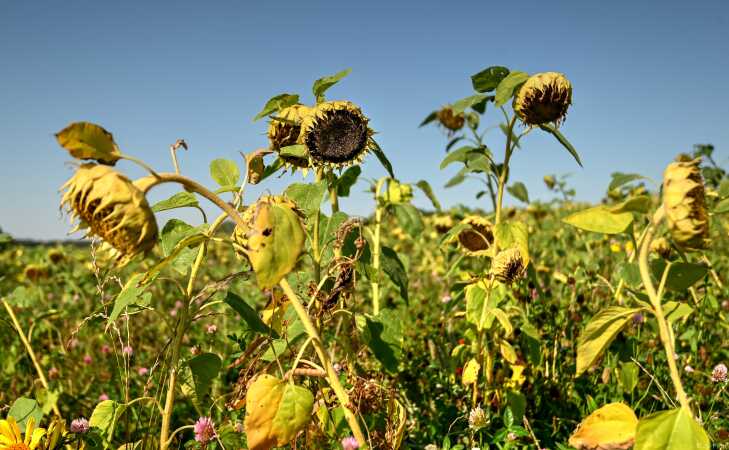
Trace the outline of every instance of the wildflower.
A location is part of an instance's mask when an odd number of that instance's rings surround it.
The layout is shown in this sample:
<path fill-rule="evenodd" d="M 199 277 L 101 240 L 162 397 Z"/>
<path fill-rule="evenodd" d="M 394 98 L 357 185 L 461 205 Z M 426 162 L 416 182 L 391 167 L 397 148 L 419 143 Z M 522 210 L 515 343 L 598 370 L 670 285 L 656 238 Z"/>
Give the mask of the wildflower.
<path fill-rule="evenodd" d="M 93 360 L 93 359 L 90 355 L 86 354 L 83 358 L 83 362 L 85 365 L 89 365 L 92 364 Z"/>
<path fill-rule="evenodd" d="M 196 422 L 194 426 L 195 441 L 199 442 L 204 445 L 211 441 L 211 440 L 217 436 L 215 431 L 214 424 L 211 418 L 207 417 L 200 417 Z"/>
<path fill-rule="evenodd" d="M 645 318 L 643 314 L 641 313 L 637 313 L 633 315 L 632 320 L 634 325 L 638 325 L 643 323 L 645 322 Z"/>
<path fill-rule="evenodd" d="M 9 416 L 6 420 L 0 420 L 0 450 L 35 450 L 39 445 L 41 440 L 47 431 L 42 428 L 35 428 L 35 418 L 29 417 L 26 423 L 25 433 L 22 435 L 20 429 L 16 421 L 13 417 Z"/>
<path fill-rule="evenodd" d="M 90 428 L 88 420 L 82 417 L 72 421 L 69 428 L 71 433 L 84 434 L 88 432 Z"/>
<path fill-rule="evenodd" d="M 432 444 L 427 444 L 424 448 L 424 450 L 439 450 L 437 446 L 438 445 Z"/>
<path fill-rule="evenodd" d="M 217 327 L 215 324 L 212 324 L 208 325 L 206 330 L 208 334 L 215 334 L 217 331 Z"/>
<path fill-rule="evenodd" d="M 475 431 L 485 427 L 489 421 L 488 417 L 485 411 L 478 405 L 470 411 L 468 418 L 469 427 Z"/>
<path fill-rule="evenodd" d="M 492 264 L 491 271 L 495 279 L 505 284 L 510 284 L 520 279 L 526 271 L 526 267 L 524 259 L 518 248 L 511 248 L 499 252 L 493 260 Z"/>
<path fill-rule="evenodd" d="M 60 373 L 58 368 L 54 367 L 51 367 L 48 372 L 48 375 L 49 379 L 54 380 L 58 378 Z"/>
<path fill-rule="evenodd" d="M 102 393 L 98 398 L 98 400 L 99 402 L 106 401 L 110 399 L 109 397 L 106 393 Z"/>
<path fill-rule="evenodd" d="M 111 352 L 111 348 L 109 345 L 105 344 L 103 344 L 100 349 L 100 352 L 105 355 L 110 353 Z"/>
<path fill-rule="evenodd" d="M 441 302 L 445 304 L 449 303 L 452 299 L 452 297 L 448 294 L 444 294 L 441 298 Z"/>
<path fill-rule="evenodd" d="M 687 373 L 692 373 L 694 372 L 694 368 L 690 365 L 689 364 L 685 365 L 684 370 Z"/>
<path fill-rule="evenodd" d="M 359 448 L 360 446 L 356 439 L 352 436 L 347 436 L 349 437 L 346 437 L 341 440 L 341 444 L 343 448 L 343 450 L 354 450 Z"/>
<path fill-rule="evenodd" d="M 517 435 L 513 432 L 509 432 L 507 435 L 507 440 L 510 441 L 515 441 L 517 439 Z"/>
<path fill-rule="evenodd" d="M 178 310 L 176 309 L 171 309 L 169 313 L 170 317 L 176 317 L 178 312 Z"/>
<path fill-rule="evenodd" d="M 139 376 L 145 376 L 149 373 L 149 369 L 145 367 L 139 367 L 137 371 Z"/>
<path fill-rule="evenodd" d="M 540 125 L 552 122 L 558 123 L 564 120 L 572 99 L 572 87 L 570 82 L 563 74 L 555 72 L 547 72 L 533 75 L 523 84 L 514 97 L 513 104 L 514 111 L 525 125 Z"/>
<path fill-rule="evenodd" d="M 705 199 L 704 184 L 699 166 L 700 158 L 689 160 L 680 156 L 678 161 L 669 164 L 664 173 L 663 186 L 663 207 L 666 215 L 668 227 L 674 241 L 685 250 L 703 249 L 709 245 L 709 222 Z"/>
<path fill-rule="evenodd" d="M 341 364 L 339 363 L 334 363 L 333 365 L 333 369 L 338 376 L 343 368 Z"/>
<path fill-rule="evenodd" d="M 65 192 L 60 205 L 65 205 L 72 216 L 78 218 L 79 222 L 74 231 L 87 228 L 87 236 L 99 236 L 105 243 L 105 248 L 122 266 L 138 254 L 148 251 L 156 244 L 158 232 L 156 220 L 143 192 L 127 178 L 106 165 L 90 164 L 82 164 L 72 178 L 67 181 L 62 188 Z"/>
<path fill-rule="evenodd" d="M 727 380 L 727 376 L 728 370 L 726 364 L 720 363 L 713 368 L 711 378 L 712 382 L 724 382 Z"/>
<path fill-rule="evenodd" d="M 191 347 L 190 351 L 193 356 L 199 355 L 201 352 L 200 348 L 198 346 L 195 346 Z"/>
<path fill-rule="evenodd" d="M 133 355 L 133 349 L 131 346 L 127 345 L 122 348 L 122 352 L 125 356 L 130 357 Z"/>
<path fill-rule="evenodd" d="M 371 136 L 373 132 L 368 128 L 368 120 L 363 114 L 359 107 L 349 101 L 331 101 L 321 103 L 315 107 L 312 112 L 303 118 L 299 143 L 306 145 L 310 166 L 319 166 L 342 167 L 361 162 L 364 156 L 372 145 Z"/>

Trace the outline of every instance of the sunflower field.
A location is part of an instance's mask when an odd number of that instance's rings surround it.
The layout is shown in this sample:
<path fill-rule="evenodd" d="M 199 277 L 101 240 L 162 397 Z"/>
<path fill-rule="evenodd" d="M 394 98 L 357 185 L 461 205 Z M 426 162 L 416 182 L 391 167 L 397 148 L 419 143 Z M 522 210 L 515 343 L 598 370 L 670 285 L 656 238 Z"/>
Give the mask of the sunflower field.
<path fill-rule="evenodd" d="M 209 170 L 216 185 L 205 186 L 179 170 L 188 144 L 181 139 L 170 146 L 170 167 L 154 167 L 116 145 L 111 124 L 75 122 L 54 134 L 59 152 L 66 152 L 75 171 L 57 196 L 74 238 L 64 242 L 34 246 L 0 233 L 0 450 L 113 449 L 422 449 L 679 450 L 729 448 L 729 259 L 729 175 L 714 161 L 712 145 L 698 145 L 666 162 L 662 180 L 652 180 L 633 172 L 614 172 L 600 204 L 579 204 L 566 176 L 544 174 L 544 184 L 554 195 L 550 202 L 531 201 L 525 185 L 509 170 L 512 159 L 529 158 L 531 133 L 551 136 L 582 166 L 580 155 L 563 131 L 574 91 L 567 75 L 558 72 L 528 73 L 494 65 L 472 76 L 473 94 L 425 114 L 421 125 L 443 129 L 443 170 L 457 171 L 445 188 L 476 179 L 483 188 L 463 206 L 443 209 L 434 186 L 423 180 L 399 179 L 364 110 L 352 101 L 328 99 L 327 90 L 347 77 L 349 70 L 315 80 L 310 97 L 284 93 L 271 98 L 256 117 L 270 146 L 241 154 L 240 160 L 212 159 Z M 368 190 L 371 206 L 368 216 L 347 215 L 339 204 L 353 189 Z M 246 187 L 286 178 L 289 187 L 251 199 Z M 156 212 L 195 209 L 200 219 L 191 224 L 177 218 L 158 224 Z M 178 193 L 153 205 L 146 196 L 160 184 L 175 185 Z M 114 166 L 121 159 L 141 166 L 147 176 L 132 180 Z M 369 157 L 380 162 L 382 178 L 366 179 L 359 164 Z M 415 208 L 414 196 L 428 198 L 431 208 Z M 518 207 L 504 206 L 505 192 L 521 202 Z M 202 206 L 216 206 L 219 216 L 208 216 Z"/>

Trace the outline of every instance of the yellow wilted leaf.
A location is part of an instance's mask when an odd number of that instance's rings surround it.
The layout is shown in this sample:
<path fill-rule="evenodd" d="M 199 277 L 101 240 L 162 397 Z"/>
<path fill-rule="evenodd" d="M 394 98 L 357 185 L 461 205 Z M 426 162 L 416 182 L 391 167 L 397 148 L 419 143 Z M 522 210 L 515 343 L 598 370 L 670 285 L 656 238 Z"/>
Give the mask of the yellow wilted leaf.
<path fill-rule="evenodd" d="M 292 440 L 298 432 L 305 428 L 311 419 L 314 398 L 310 391 L 303 387 L 294 385 L 267 374 L 263 374 L 256 377 L 248 390 L 246 397 L 247 410 L 244 425 L 248 441 L 248 445 L 251 450 L 267 450 L 275 446 L 283 446 Z"/>
<path fill-rule="evenodd" d="M 480 368 L 480 364 L 475 360 L 477 359 L 471 358 L 466 364 L 463 371 L 462 376 L 462 384 L 467 385 L 473 384 L 477 381 Z"/>
<path fill-rule="evenodd" d="M 521 385 L 527 380 L 523 373 L 525 369 L 524 365 L 513 364 L 515 365 L 511 365 L 512 373 L 511 378 L 505 382 L 505 387 L 511 389 L 518 390 Z"/>
<path fill-rule="evenodd" d="M 611 403 L 600 408 L 592 413 L 581 422 L 569 439 L 569 444 L 579 450 L 620 450 L 629 449 L 634 444 L 638 419 L 630 407 L 622 403 Z"/>
<path fill-rule="evenodd" d="M 95 160 L 103 164 L 114 165 L 121 156 L 119 149 L 113 138 L 112 134 L 98 125 L 86 122 L 76 122 L 71 124 L 56 134 L 56 138 L 59 144 L 71 154 L 74 158 L 81 159 L 90 159 Z"/>

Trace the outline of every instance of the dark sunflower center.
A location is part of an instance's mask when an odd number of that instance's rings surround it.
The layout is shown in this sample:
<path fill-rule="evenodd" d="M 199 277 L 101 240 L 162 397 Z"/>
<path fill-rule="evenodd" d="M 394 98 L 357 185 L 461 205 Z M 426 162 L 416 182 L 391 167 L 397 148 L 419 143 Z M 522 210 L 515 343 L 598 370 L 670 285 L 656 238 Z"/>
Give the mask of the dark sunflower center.
<path fill-rule="evenodd" d="M 320 161 L 335 163 L 351 162 L 366 149 L 368 137 L 367 123 L 360 114 L 347 110 L 328 111 L 323 118 L 317 120 L 313 130 L 307 135 L 306 144 L 313 159 Z"/>
<path fill-rule="evenodd" d="M 471 224 L 472 229 L 468 229 L 463 231 L 458 234 L 458 239 L 462 246 L 469 250 L 474 252 L 488 249 L 493 239 L 493 235 L 490 230 L 483 226 L 476 224 Z"/>
<path fill-rule="evenodd" d="M 527 95 L 525 100 L 526 108 L 527 123 L 531 123 L 535 124 L 551 122 L 559 122 L 564 120 L 569 106 L 571 102 L 570 94 L 567 89 L 562 89 L 554 84 L 548 84 L 543 90 L 536 90 Z"/>

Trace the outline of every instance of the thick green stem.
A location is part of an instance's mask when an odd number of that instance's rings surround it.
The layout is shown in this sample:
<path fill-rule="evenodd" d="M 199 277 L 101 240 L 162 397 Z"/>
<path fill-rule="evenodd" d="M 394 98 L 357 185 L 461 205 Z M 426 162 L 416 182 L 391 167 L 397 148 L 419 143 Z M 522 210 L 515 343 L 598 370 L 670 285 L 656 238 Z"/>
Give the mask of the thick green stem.
<path fill-rule="evenodd" d="M 327 353 L 319 333 L 308 314 L 304 306 L 285 278 L 279 283 L 295 310 L 313 344 L 318 357 L 326 373 L 326 378 L 330 386 L 334 392 L 344 412 L 345 417 L 350 427 L 355 438 L 358 442 L 361 448 L 366 448 L 366 440 L 356 417 L 349 407 L 350 401 L 347 393 L 342 385 Z"/>
<path fill-rule="evenodd" d="M 372 266 L 375 274 L 374 279 L 371 283 L 373 310 L 373 315 L 378 315 L 380 310 L 380 269 L 381 247 L 381 227 L 383 212 L 383 208 L 380 202 L 380 192 L 386 180 L 384 177 L 378 181 L 375 190 L 375 199 L 376 203 L 374 239 L 372 253 Z"/>
<path fill-rule="evenodd" d="M 517 119 L 516 114 L 509 123 L 508 127 L 508 131 L 506 139 L 505 156 L 500 175 L 497 196 L 497 200 L 495 216 L 495 224 L 499 224 L 501 218 L 503 198 L 504 191 L 508 176 L 510 158 L 513 152 L 512 144 L 513 129 Z"/>
<path fill-rule="evenodd" d="M 665 316 L 661 303 L 661 299 L 653 284 L 648 263 L 648 256 L 651 243 L 657 226 L 662 220 L 664 216 L 664 211 L 661 206 L 656 212 L 643 240 L 639 256 L 639 267 L 641 276 L 646 292 L 648 295 L 659 326 L 659 334 L 665 350 L 670 374 L 678 400 L 681 406 L 690 412 L 691 410 L 688 397 L 683 387 L 679 372 L 676 364 L 674 344 L 670 329 L 670 325 Z"/>

